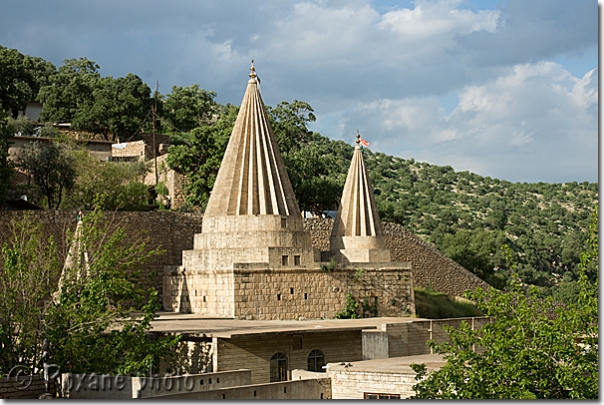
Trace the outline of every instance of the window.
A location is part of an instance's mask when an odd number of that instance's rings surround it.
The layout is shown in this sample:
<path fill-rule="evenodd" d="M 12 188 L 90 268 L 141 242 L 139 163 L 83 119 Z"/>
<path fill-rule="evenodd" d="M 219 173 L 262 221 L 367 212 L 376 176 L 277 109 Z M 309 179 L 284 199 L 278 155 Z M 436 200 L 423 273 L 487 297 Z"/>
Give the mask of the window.
<path fill-rule="evenodd" d="M 283 266 L 287 266 L 288 264 L 288 255 L 283 255 L 282 258 L 282 264 Z"/>
<path fill-rule="evenodd" d="M 302 256 L 298 255 L 294 255 L 294 265 L 298 266 L 301 264 L 300 257 Z"/>
<path fill-rule="evenodd" d="M 275 353 L 270 359 L 270 382 L 287 381 L 288 363 L 287 356 L 283 353 Z"/>
<path fill-rule="evenodd" d="M 400 399 L 400 394 L 392 394 L 372 393 L 364 393 L 364 399 Z"/>
<path fill-rule="evenodd" d="M 309 353 L 308 358 L 308 371 L 319 372 L 323 372 L 327 371 L 322 367 L 326 364 L 325 361 L 325 357 L 323 352 L 317 349 L 314 349 Z"/>

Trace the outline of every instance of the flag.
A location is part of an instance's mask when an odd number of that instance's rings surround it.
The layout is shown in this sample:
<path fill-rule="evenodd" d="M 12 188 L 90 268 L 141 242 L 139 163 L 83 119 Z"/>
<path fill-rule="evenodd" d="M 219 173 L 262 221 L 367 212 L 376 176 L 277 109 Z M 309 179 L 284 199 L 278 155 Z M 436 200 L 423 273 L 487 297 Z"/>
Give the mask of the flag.
<path fill-rule="evenodd" d="M 363 147 L 367 147 L 369 146 L 369 142 L 365 140 L 361 137 L 360 138 L 360 142 Z"/>

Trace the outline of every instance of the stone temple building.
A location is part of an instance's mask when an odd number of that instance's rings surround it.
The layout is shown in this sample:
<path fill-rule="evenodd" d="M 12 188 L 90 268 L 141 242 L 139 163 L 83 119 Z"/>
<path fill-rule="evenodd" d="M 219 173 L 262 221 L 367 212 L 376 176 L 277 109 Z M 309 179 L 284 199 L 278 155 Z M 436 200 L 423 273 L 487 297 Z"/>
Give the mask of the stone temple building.
<path fill-rule="evenodd" d="M 410 262 L 391 262 L 389 251 L 385 246 L 382 227 L 359 145 L 355 149 L 330 243 L 330 251 L 321 252 L 312 247 L 310 232 L 303 230 L 303 220 L 258 88 L 259 83 L 252 63 L 246 91 L 203 218 L 201 233 L 195 235 L 193 249 L 182 251 L 182 266 L 166 269 L 164 277 L 164 310 L 252 320 L 277 320 L 335 318 L 351 298 L 358 302 L 363 316 L 406 316 L 415 313 L 411 267 Z"/>

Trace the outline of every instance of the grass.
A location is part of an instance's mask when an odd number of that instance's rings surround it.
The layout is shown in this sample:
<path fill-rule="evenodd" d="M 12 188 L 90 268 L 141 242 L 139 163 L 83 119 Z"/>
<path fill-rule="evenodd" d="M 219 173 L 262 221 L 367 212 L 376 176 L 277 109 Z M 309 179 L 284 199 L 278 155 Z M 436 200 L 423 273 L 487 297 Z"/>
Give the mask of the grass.
<path fill-rule="evenodd" d="M 479 316 L 483 315 L 471 301 L 460 298 L 450 298 L 447 294 L 436 291 L 430 288 L 425 288 L 417 287 L 414 289 L 415 299 L 416 313 L 418 317 L 432 319 L 453 318 Z"/>

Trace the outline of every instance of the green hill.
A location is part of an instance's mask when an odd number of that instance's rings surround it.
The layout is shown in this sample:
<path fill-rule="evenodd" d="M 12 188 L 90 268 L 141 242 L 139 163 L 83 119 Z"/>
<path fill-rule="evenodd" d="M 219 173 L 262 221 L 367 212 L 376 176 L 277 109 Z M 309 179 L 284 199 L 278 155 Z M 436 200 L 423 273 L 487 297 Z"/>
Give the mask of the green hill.
<path fill-rule="evenodd" d="M 598 200 L 598 183 L 574 182 L 561 184 L 535 183 L 516 183 L 482 176 L 465 171 L 457 173 L 451 166 L 439 166 L 372 152 L 366 148 L 364 155 L 382 220 L 401 224 L 425 240 L 431 242 L 442 252 L 496 287 L 505 288 L 512 270 L 516 271 L 524 283 L 543 287 L 544 294 L 553 294 L 558 300 L 567 301 L 573 298 L 580 256 L 584 249 L 591 214 Z M 340 141 L 332 141 L 324 137 L 316 137 L 315 142 L 319 143 L 336 156 L 341 176 L 345 176 L 354 147 Z"/>

